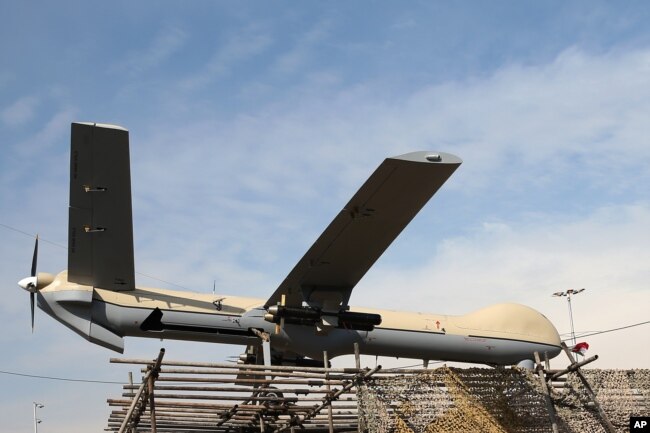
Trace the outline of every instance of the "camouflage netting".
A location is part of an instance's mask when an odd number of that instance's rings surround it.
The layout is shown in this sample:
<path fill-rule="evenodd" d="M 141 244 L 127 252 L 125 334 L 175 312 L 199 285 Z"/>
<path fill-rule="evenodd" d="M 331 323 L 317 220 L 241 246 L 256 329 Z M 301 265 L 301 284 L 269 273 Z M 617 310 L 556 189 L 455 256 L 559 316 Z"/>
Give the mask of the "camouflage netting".
<path fill-rule="evenodd" d="M 448 432 L 552 432 L 543 387 L 539 377 L 526 370 L 477 368 L 461 369 L 444 367 L 416 375 L 380 376 L 369 379 L 358 386 L 360 422 L 369 433 Z M 602 407 L 618 431 L 627 431 L 630 415 L 646 415 L 650 409 L 650 370 L 584 370 L 585 374 Z M 574 372 L 566 377 L 565 387 L 553 389 L 552 397 L 560 432 L 594 432 L 605 431 L 600 418 L 583 385 Z"/>
<path fill-rule="evenodd" d="M 647 416 L 650 411 L 650 370 L 582 370 L 593 391 L 596 395 L 597 401 L 605 412 L 608 418 L 618 431 L 629 431 L 629 416 Z M 569 373 L 564 389 L 560 392 L 554 392 L 553 397 L 555 408 L 562 423 L 562 428 L 568 432 L 590 431 L 597 432 L 605 432 L 597 411 L 593 408 L 593 404 L 584 386 L 576 373 Z"/>

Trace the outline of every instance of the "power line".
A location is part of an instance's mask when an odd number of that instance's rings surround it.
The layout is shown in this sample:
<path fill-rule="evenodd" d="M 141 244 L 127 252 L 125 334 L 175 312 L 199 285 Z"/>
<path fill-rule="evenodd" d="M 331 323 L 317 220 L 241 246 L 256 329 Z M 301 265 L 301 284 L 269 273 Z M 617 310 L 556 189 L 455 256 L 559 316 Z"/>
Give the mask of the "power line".
<path fill-rule="evenodd" d="M 13 227 L 2 223 L 0 223 L 0 227 L 1 226 L 5 228 L 16 232 L 27 236 L 33 238 L 37 237 L 35 236 L 37 235 L 18 229 Z M 58 243 L 42 238 L 39 237 L 39 241 L 47 243 L 56 246 L 60 248 L 67 249 L 67 247 Z"/>
<path fill-rule="evenodd" d="M 146 274 L 141 272 L 135 271 L 136 274 L 161 282 L 167 284 L 172 285 L 176 287 L 181 288 L 185 290 L 192 291 L 192 289 L 186 287 L 178 284 L 176 283 L 170 282 L 154 276 Z"/>
<path fill-rule="evenodd" d="M 600 331 L 596 331 L 585 334 L 580 335 L 579 337 L 582 338 L 600 334 L 612 332 L 616 331 L 630 328 L 643 325 L 648 324 L 650 323 L 650 321 L 643 321 L 645 322 L 640 322 L 638 323 L 611 329 Z M 568 339 L 566 340 L 562 340 L 564 341 L 568 341 Z"/>
<path fill-rule="evenodd" d="M 66 378 L 47 376 L 34 375 L 0 370 L 0 373 L 10 375 L 40 379 L 53 380 L 73 382 L 91 383 L 108 384 L 123 384 L 123 382 L 107 381 L 94 380 L 84 379 L 80 379 Z"/>
<path fill-rule="evenodd" d="M 421 361 L 420 363 L 409 365 L 404 366 L 392 367 L 392 369 L 407 369 L 421 366 L 423 363 Z M 430 364 L 428 365 L 433 365 L 443 363 L 447 361 L 432 361 L 428 363 Z"/>
<path fill-rule="evenodd" d="M 192 291 L 192 289 L 186 287 L 172 282 L 161 279 L 151 275 L 136 271 L 135 273 L 142 276 L 161 282 L 167 284 L 186 290 Z M 36 238 L 36 235 L 16 228 L 2 223 L 0 223 L 0 226 L 5 228 L 27 236 L 32 238 Z M 66 250 L 69 249 L 65 246 L 49 240 L 39 237 L 40 242 L 41 241 L 58 247 Z"/>

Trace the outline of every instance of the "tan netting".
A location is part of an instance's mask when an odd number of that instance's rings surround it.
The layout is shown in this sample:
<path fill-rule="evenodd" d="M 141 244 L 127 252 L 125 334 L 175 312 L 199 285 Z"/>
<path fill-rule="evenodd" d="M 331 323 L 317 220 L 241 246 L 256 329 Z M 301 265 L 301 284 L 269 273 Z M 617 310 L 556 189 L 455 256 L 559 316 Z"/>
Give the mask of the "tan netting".
<path fill-rule="evenodd" d="M 444 367 L 419 374 L 373 377 L 358 386 L 360 421 L 369 433 L 446 432 L 550 432 L 552 428 L 542 384 L 538 376 L 529 371 L 514 369 L 490 369 L 482 368 L 460 369 Z M 601 406 L 616 429 L 622 432 L 627 430 L 630 416 L 647 414 L 650 407 L 650 370 L 583 370 Z M 557 382 L 552 394 L 559 432 L 593 432 L 606 431 L 599 415 L 582 382 L 575 373 L 570 373 L 564 382 Z"/>
<path fill-rule="evenodd" d="M 595 370 L 582 370 L 595 395 L 598 402 L 615 428 L 621 432 L 629 430 L 629 416 L 646 416 L 650 409 L 650 370 Z M 565 430 L 571 432 L 587 431 L 594 432 L 606 432 L 602 422 L 594 405 L 577 373 L 573 372 L 568 374 L 564 387 L 560 392 L 554 392 L 553 397 L 556 410 Z"/>

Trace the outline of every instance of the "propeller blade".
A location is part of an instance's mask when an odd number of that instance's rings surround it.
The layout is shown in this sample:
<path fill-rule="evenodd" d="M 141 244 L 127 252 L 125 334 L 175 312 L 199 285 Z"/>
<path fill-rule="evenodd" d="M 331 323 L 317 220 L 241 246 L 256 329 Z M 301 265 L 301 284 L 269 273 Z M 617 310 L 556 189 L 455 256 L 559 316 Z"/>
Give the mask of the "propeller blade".
<path fill-rule="evenodd" d="M 280 334 L 281 331 L 284 327 L 285 322 L 285 318 L 281 316 L 280 323 L 276 324 L 275 329 L 275 335 Z M 284 307 L 286 304 L 286 296 L 287 295 L 283 294 L 281 296 L 281 300 L 279 304 L 280 305 Z"/>
<path fill-rule="evenodd" d="M 36 237 L 34 251 L 32 263 L 31 272 L 30 276 L 34 277 L 35 276 L 36 276 L 37 263 L 38 247 L 38 235 L 36 235 Z"/>
<path fill-rule="evenodd" d="M 38 233 L 36 237 L 31 269 L 31 275 L 32 277 L 36 276 L 37 265 L 38 247 Z M 34 330 L 35 302 L 35 293 L 30 291 L 31 320 L 31 328 L 32 334 Z"/>
<path fill-rule="evenodd" d="M 31 329 L 33 334 L 34 328 L 34 319 L 35 313 L 34 315 L 35 301 L 35 293 L 30 291 L 31 316 Z"/>

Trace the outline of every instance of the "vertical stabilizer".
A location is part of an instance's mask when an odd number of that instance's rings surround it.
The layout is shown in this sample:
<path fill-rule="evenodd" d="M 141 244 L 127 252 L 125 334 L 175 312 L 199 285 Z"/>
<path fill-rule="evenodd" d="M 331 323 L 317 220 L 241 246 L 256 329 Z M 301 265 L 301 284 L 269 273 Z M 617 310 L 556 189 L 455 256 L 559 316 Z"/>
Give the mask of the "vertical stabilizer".
<path fill-rule="evenodd" d="M 110 290 L 122 291 L 134 289 L 134 266 L 130 166 L 128 130 L 117 126 L 92 123 L 73 123 L 71 131 L 70 197 L 68 247 L 68 281 Z"/>

